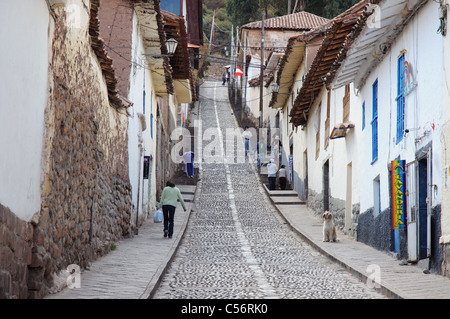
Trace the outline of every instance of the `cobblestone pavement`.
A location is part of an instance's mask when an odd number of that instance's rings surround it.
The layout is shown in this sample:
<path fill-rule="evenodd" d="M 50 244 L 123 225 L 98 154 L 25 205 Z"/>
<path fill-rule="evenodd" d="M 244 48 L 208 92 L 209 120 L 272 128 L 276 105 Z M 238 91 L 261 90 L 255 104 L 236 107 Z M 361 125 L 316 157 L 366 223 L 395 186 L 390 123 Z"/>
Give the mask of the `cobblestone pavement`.
<path fill-rule="evenodd" d="M 226 140 L 226 128 L 236 128 L 237 124 L 227 100 L 226 87 L 209 81 L 201 93 L 202 97 L 198 111 L 201 121 L 200 131 L 209 133 L 215 130 L 215 136 L 203 141 L 205 150 L 216 141 L 216 149 L 212 154 L 221 158 L 217 163 L 200 163 L 199 195 L 196 199 L 196 210 L 192 212 L 186 233 L 172 264 L 154 296 L 155 299 L 191 298 L 213 299 L 300 298 L 338 299 L 345 298 L 385 298 L 351 275 L 345 270 L 311 248 L 289 229 L 270 203 L 259 181 L 254 165 L 250 163 L 236 163 L 228 158 L 224 162 L 222 154 L 230 140 Z M 242 141 L 238 140 L 235 145 L 243 147 Z"/>

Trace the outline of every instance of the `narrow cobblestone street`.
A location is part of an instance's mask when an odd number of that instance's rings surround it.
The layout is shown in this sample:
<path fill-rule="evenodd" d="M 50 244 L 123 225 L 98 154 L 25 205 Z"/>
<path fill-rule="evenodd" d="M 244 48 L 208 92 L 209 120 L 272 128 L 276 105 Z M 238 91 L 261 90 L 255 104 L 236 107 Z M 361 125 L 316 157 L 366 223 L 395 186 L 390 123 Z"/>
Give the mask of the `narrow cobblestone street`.
<path fill-rule="evenodd" d="M 345 270 L 314 250 L 291 231 L 269 201 L 259 181 L 255 165 L 251 163 L 236 163 L 228 157 L 215 163 L 202 162 L 199 167 L 200 175 L 198 198 L 196 200 L 196 209 L 192 212 L 186 233 L 171 266 L 154 296 L 155 299 L 192 298 L 277 298 L 321 298 L 325 299 L 358 298 L 385 298 L 362 283 Z M 222 159 L 227 143 L 236 143 L 225 139 L 227 128 L 236 128 L 237 124 L 228 101 L 226 87 L 214 82 L 206 82 L 201 93 L 202 97 L 199 104 L 200 131 L 204 132 L 215 127 L 216 134 L 208 141 L 203 138 L 204 145 L 218 141 L 214 156 L 221 155 Z M 243 142 L 238 140 L 236 146 L 243 147 Z"/>
<path fill-rule="evenodd" d="M 0 108 L 0 299 L 89 299 L 146 300 L 145 307 L 168 317 L 239 315 L 266 314 L 271 318 L 285 314 L 309 312 L 304 306 L 312 303 L 316 314 L 324 316 L 354 312 L 356 298 L 373 312 L 373 302 L 401 299 L 450 299 L 450 57 L 449 14 L 450 0 L 144 0 L 0 0 L 0 35 L 4 48 L 1 53 Z M 417 315 L 413 307 L 402 307 L 402 315 Z M 375 309 L 385 313 L 385 305 Z M 327 300 L 340 305 L 325 305 Z"/>

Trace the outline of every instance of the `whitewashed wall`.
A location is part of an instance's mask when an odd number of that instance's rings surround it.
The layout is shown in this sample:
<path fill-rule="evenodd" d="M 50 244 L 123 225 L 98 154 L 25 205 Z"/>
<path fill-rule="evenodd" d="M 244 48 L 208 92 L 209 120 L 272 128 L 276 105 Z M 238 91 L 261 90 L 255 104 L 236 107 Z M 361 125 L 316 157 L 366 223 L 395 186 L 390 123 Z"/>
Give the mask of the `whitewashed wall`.
<path fill-rule="evenodd" d="M 289 115 L 293 106 L 293 98 L 290 96 L 285 107 L 283 114 L 283 123 L 290 123 L 284 130 L 283 135 L 290 137 L 292 132 L 293 146 L 293 185 L 298 194 L 301 199 L 306 200 L 305 186 L 306 170 L 305 163 L 306 165 L 305 152 L 313 151 L 307 149 L 306 138 L 306 132 L 300 128 L 302 127 L 292 128 L 292 122 L 291 124 Z M 306 71 L 306 63 L 305 65 L 306 58 L 300 67 L 295 77 L 295 81 L 293 87 L 292 92 L 296 93 L 301 87 L 303 83 L 303 77 Z M 283 146 L 287 147 L 290 145 L 285 145 Z"/>
<path fill-rule="evenodd" d="M 326 100 L 324 100 L 327 94 L 323 94 L 324 90 L 322 90 L 310 110 L 307 124 L 304 131 L 306 132 L 306 144 L 308 156 L 308 188 L 317 193 L 321 193 L 323 189 L 322 168 L 325 161 L 325 156 L 319 156 L 316 160 L 316 133 L 320 125 L 322 129 L 324 126 L 323 122 L 324 112 L 324 108 L 326 113 Z M 322 152 L 322 140 L 323 132 L 321 132 L 320 144 L 321 143 L 320 149 Z M 330 174 L 332 173 L 330 168 Z"/>
<path fill-rule="evenodd" d="M 415 161 L 415 152 L 432 141 L 433 174 L 432 180 L 437 186 L 437 192 L 433 194 L 433 207 L 441 202 L 440 174 L 441 160 L 440 154 L 442 149 L 440 140 L 441 130 L 442 95 L 435 92 L 442 92 L 442 36 L 436 33 L 437 28 L 438 14 L 436 3 L 429 2 L 411 20 L 400 35 L 394 42 L 383 60 L 372 72 L 359 93 L 360 103 L 366 101 L 366 128 L 362 134 L 360 158 L 361 170 L 365 173 L 360 175 L 360 189 L 372 190 L 373 180 L 380 175 L 381 211 L 389 207 L 389 187 L 388 164 L 399 156 L 408 162 Z M 407 51 L 405 56 L 411 67 L 417 86 L 405 99 L 406 128 L 410 129 L 410 133 L 396 146 L 396 127 L 397 105 L 395 100 L 397 93 L 397 60 L 402 50 Z M 378 160 L 371 164 L 372 158 L 372 128 L 370 123 L 372 119 L 372 85 L 378 78 Z M 374 206 L 373 191 L 361 191 L 361 213 Z M 421 139 L 419 143 L 415 143 L 416 138 Z"/>
<path fill-rule="evenodd" d="M 323 145 L 325 136 L 321 135 L 321 146 L 322 158 L 326 158 L 330 157 L 330 195 L 334 198 L 341 200 L 346 200 L 347 196 L 347 190 L 345 186 L 347 182 L 347 166 L 351 164 L 352 174 L 352 204 L 359 203 L 358 172 L 358 159 L 359 139 L 361 132 L 361 105 L 358 98 L 354 95 L 353 84 L 350 84 L 350 108 L 349 121 L 355 124 L 355 128 L 347 130 L 346 137 L 330 140 L 328 148 L 325 151 Z M 331 90 L 330 103 L 330 126 L 329 133 L 331 134 L 334 126 L 343 122 L 343 100 L 345 93 L 345 88 L 342 87 Z M 327 98 L 326 95 L 322 101 L 323 108 L 322 113 L 322 130 L 324 133 L 326 114 L 326 108 Z"/>
<path fill-rule="evenodd" d="M 442 108 L 443 112 L 442 120 L 443 124 L 442 131 L 442 167 L 441 171 L 442 189 L 442 205 L 441 216 L 442 236 L 440 240 L 440 244 L 450 244 L 450 164 L 450 150 L 448 146 L 450 142 L 450 68 L 450 30 L 447 25 L 447 36 L 443 38 L 443 55 L 444 59 L 443 61 L 442 98 Z M 450 1 L 446 0 L 445 4 L 450 5 Z"/>
<path fill-rule="evenodd" d="M 358 183 L 356 179 L 358 166 L 357 160 L 358 148 L 358 137 L 361 126 L 361 109 L 351 86 L 350 103 L 350 121 L 355 124 L 355 128 L 348 130 L 347 137 L 331 140 L 330 138 L 328 147 L 324 149 L 325 137 L 325 122 L 327 115 L 327 92 L 325 88 L 322 89 L 321 93 L 311 109 L 306 130 L 306 143 L 308 151 L 308 174 L 309 178 L 308 185 L 311 190 L 319 194 L 323 192 L 323 166 L 328 159 L 329 163 L 330 197 L 344 201 L 346 197 L 347 165 L 351 163 L 353 172 L 352 188 L 355 190 L 352 199 L 353 203 L 359 203 L 359 196 L 357 190 Z M 343 122 L 343 99 L 345 91 L 344 87 L 331 90 L 330 103 L 330 124 L 329 135 L 335 125 Z M 319 126 L 320 130 L 320 147 L 318 159 L 316 159 L 316 133 Z"/>
<path fill-rule="evenodd" d="M 135 208 L 139 207 L 139 214 L 147 212 L 154 205 L 155 197 L 155 184 L 154 163 L 148 180 L 143 180 L 143 157 L 152 154 L 154 159 L 155 141 L 155 130 L 152 141 L 150 134 L 151 127 L 150 116 L 153 106 L 154 119 L 156 116 L 156 101 L 153 95 L 151 74 L 144 56 L 144 49 L 142 39 L 143 34 L 139 31 L 137 15 L 134 12 L 133 19 L 132 48 L 132 60 L 134 64 L 131 69 L 130 80 L 130 89 L 128 99 L 134 103 L 129 112 L 128 140 L 129 142 L 129 166 L 130 182 L 132 186 L 132 198 Z M 143 114 L 145 118 L 145 131 L 141 132 L 141 123 L 138 114 Z M 143 94 L 144 86 L 146 91 L 145 102 L 145 112 L 144 109 L 144 98 Z M 142 146 L 142 155 L 140 152 L 140 143 Z M 139 205 L 138 202 L 138 189 L 139 191 Z M 150 186 L 150 195 L 148 191 Z"/>
<path fill-rule="evenodd" d="M 260 69 L 254 66 L 260 65 L 260 59 L 256 59 L 255 57 L 252 57 L 248 71 L 247 81 L 245 84 L 247 87 L 246 103 L 247 111 L 255 118 L 259 119 L 260 114 L 259 109 L 259 105 L 260 87 L 258 86 L 254 87 L 250 87 L 248 81 L 260 75 Z"/>
<path fill-rule="evenodd" d="M 49 12 L 46 2 L 42 0 L 25 0 L 21 1 L 1 1 L 0 6 L 0 40 L 3 48 L 0 52 L 0 68 L 1 72 L 0 81 L 0 143 L 1 147 L 0 158 L 0 203 L 7 207 L 20 218 L 29 221 L 34 213 L 38 212 L 40 208 L 43 139 L 44 135 L 44 112 L 47 105 L 48 95 L 48 44 Z"/>

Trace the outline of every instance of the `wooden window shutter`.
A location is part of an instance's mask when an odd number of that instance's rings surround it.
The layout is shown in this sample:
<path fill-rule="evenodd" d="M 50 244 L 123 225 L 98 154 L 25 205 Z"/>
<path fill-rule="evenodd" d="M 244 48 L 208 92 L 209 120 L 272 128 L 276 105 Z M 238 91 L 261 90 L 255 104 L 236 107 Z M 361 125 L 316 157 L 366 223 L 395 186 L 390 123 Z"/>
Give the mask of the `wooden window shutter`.
<path fill-rule="evenodd" d="M 316 160 L 318 159 L 320 150 L 320 136 L 321 124 L 320 126 L 321 118 L 321 104 L 319 104 L 319 106 L 316 112 L 316 131 L 317 129 L 316 136 Z"/>
<path fill-rule="evenodd" d="M 343 100 L 343 122 L 345 123 L 349 121 L 350 109 L 350 85 L 346 85 L 345 88 L 345 94 Z"/>
<path fill-rule="evenodd" d="M 331 90 L 329 90 L 327 96 L 327 113 L 325 123 L 324 149 L 326 150 L 329 144 L 330 130 L 330 106 Z"/>
<path fill-rule="evenodd" d="M 316 154 L 315 159 L 317 160 L 319 156 L 320 148 L 320 130 L 316 132 Z"/>

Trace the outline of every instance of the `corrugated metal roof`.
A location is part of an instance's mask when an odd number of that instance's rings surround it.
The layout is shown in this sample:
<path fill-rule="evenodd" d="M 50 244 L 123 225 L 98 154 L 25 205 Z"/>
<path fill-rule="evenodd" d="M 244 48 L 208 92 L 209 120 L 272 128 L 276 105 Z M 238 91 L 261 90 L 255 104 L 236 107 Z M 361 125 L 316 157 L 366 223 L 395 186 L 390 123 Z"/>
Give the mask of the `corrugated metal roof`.
<path fill-rule="evenodd" d="M 304 11 L 296 13 L 279 17 L 272 18 L 264 20 L 264 29 L 275 29 L 298 30 L 309 30 L 315 27 L 326 23 L 331 21 L 327 19 Z M 257 21 L 242 26 L 241 29 L 261 29 L 262 25 L 262 21 Z"/>

